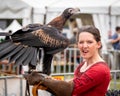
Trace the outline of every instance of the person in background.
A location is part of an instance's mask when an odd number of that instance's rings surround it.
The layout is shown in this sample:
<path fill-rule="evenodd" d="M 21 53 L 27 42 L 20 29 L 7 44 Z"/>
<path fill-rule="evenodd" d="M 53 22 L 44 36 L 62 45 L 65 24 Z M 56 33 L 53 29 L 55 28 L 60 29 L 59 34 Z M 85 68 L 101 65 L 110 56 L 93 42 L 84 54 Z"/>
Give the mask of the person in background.
<path fill-rule="evenodd" d="M 120 68 L 120 58 L 119 60 L 120 56 L 120 26 L 116 26 L 115 30 L 117 31 L 111 36 L 111 39 L 110 37 L 109 41 L 112 45 L 114 50 L 113 53 L 114 58 L 116 58 L 114 62 L 115 66 L 114 65 L 114 70 L 119 70 Z M 120 76 L 116 76 L 119 77 L 120 77 Z"/>
<path fill-rule="evenodd" d="M 106 60 L 107 61 L 109 66 L 111 70 L 115 70 L 115 66 L 113 58 L 114 57 L 113 54 L 114 50 L 113 46 L 111 42 L 112 35 L 112 31 L 110 30 L 106 33 L 108 33 L 108 38 L 106 43 L 107 49 L 107 53 L 106 53 L 103 55 Z"/>
<path fill-rule="evenodd" d="M 114 49 L 116 50 L 120 50 L 120 27 L 118 25 L 115 29 L 116 31 L 111 37 L 109 40 L 110 43 L 112 43 Z"/>
<path fill-rule="evenodd" d="M 76 38 L 78 32 L 78 28 L 74 28 L 73 31 L 73 35 L 70 39 L 70 44 L 74 44 L 73 47 L 75 46 L 76 48 L 76 41 L 77 43 Z"/>
<path fill-rule="evenodd" d="M 28 79 L 28 83 L 31 85 L 45 86 L 48 89 L 46 90 L 51 90 L 52 93 L 56 95 L 54 96 L 105 96 L 106 92 L 107 92 L 108 86 L 110 82 L 110 70 L 107 64 L 102 58 L 99 53 L 100 50 L 102 46 L 101 42 L 101 38 L 99 30 L 95 27 L 91 26 L 86 26 L 79 29 L 79 32 L 77 42 L 78 48 L 80 51 L 81 56 L 83 57 L 84 61 L 80 63 L 74 72 L 74 77 L 72 80 L 68 81 L 60 80 L 56 80 L 47 76 L 45 76 L 37 72 L 32 72 L 32 73 L 27 75 L 26 73 L 24 76 L 27 81 Z"/>
<path fill-rule="evenodd" d="M 74 62 L 78 63 L 79 64 L 82 59 L 80 56 L 80 54 L 79 50 L 73 50 L 69 50 L 67 53 L 68 57 L 67 55 L 68 58 L 70 56 L 70 52 L 69 51 L 71 51 L 72 55 L 71 53 L 71 62 Z M 69 48 L 75 48 L 73 49 L 77 48 L 77 39 L 76 39 L 78 32 L 78 28 L 77 27 L 73 29 L 73 35 L 71 39 L 70 37 L 70 44 Z M 76 56 L 75 57 L 75 55 L 76 55 Z M 75 58 L 77 59 L 74 59 Z M 76 61 L 74 61 L 74 60 L 75 60 Z"/>
<path fill-rule="evenodd" d="M 108 39 L 106 43 L 107 46 L 107 50 L 114 50 L 113 46 L 111 42 L 112 42 L 112 31 L 110 29 L 108 32 Z"/>

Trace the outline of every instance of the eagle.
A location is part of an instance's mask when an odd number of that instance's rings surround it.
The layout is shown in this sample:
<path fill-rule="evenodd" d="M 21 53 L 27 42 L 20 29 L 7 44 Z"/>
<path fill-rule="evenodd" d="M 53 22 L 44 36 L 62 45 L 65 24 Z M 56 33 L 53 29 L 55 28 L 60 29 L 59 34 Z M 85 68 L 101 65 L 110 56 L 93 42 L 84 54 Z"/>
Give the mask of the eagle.
<path fill-rule="evenodd" d="M 0 61 L 7 59 L 9 64 L 13 62 L 15 66 L 24 65 L 22 66 L 27 65 L 29 66 L 31 70 L 36 68 L 38 56 L 38 53 L 41 51 L 38 49 L 42 48 L 44 53 L 43 62 L 43 68 L 42 72 L 45 74 L 49 75 L 51 72 L 51 64 L 54 54 L 55 54 L 65 49 L 70 44 L 69 39 L 62 35 L 61 32 L 67 20 L 73 15 L 77 13 L 79 13 L 80 10 L 77 8 L 68 8 L 64 10 L 61 15 L 55 18 L 47 24 L 42 25 L 42 24 L 37 23 L 33 24 L 29 24 L 23 27 L 12 34 L 10 35 L 10 39 L 8 39 L 0 43 Z"/>

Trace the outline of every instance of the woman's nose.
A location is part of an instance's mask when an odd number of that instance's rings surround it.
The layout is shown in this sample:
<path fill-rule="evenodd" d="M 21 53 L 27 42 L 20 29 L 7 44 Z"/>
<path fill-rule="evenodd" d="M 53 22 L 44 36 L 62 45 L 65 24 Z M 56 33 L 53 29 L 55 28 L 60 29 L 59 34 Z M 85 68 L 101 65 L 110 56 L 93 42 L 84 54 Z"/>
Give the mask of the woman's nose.
<path fill-rule="evenodd" d="M 88 47 L 88 44 L 87 43 L 83 43 L 82 47 L 85 47 L 83 48 Z"/>

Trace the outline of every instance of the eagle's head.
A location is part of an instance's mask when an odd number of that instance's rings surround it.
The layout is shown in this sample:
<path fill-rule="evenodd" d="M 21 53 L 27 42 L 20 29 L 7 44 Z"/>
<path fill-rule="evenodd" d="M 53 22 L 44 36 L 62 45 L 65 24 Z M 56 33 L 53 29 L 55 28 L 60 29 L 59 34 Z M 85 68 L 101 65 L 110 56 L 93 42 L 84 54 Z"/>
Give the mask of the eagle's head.
<path fill-rule="evenodd" d="M 62 15 L 66 18 L 68 19 L 69 17 L 75 14 L 76 14 L 80 13 L 80 9 L 78 8 L 68 8 L 66 9 L 65 9 Z"/>

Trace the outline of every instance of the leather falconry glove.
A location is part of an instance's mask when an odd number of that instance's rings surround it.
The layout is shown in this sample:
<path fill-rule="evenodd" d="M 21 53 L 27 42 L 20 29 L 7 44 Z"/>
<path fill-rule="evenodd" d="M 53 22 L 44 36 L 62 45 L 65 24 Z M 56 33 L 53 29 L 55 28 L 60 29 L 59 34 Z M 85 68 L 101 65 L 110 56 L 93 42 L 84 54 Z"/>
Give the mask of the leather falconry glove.
<path fill-rule="evenodd" d="M 56 96 L 71 96 L 73 89 L 74 85 L 73 82 L 68 82 L 60 80 L 56 80 L 51 78 L 50 77 L 40 73 L 36 72 L 32 72 L 31 74 L 24 74 L 24 78 L 28 81 L 29 85 L 33 85 L 33 89 L 32 90 L 33 96 L 38 96 L 37 91 L 39 89 L 45 90 L 55 95 Z"/>

